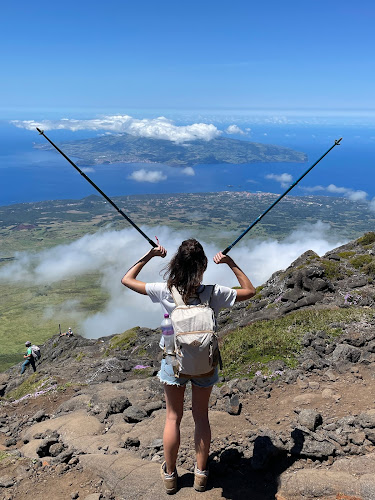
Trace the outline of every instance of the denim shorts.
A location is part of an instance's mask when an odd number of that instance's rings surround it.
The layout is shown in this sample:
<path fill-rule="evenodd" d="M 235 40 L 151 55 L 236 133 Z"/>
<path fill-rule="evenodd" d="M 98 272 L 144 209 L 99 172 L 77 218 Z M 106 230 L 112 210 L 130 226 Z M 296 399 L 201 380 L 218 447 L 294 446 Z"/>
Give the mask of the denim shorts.
<path fill-rule="evenodd" d="M 181 376 L 179 377 L 175 377 L 172 364 L 167 364 L 165 359 L 162 359 L 160 371 L 158 373 L 158 377 L 161 382 L 165 384 L 170 385 L 185 386 L 190 379 L 193 385 L 204 388 L 211 387 L 218 382 L 219 378 L 218 373 L 218 366 L 216 367 L 214 372 L 212 375 L 205 377 L 185 377 Z"/>

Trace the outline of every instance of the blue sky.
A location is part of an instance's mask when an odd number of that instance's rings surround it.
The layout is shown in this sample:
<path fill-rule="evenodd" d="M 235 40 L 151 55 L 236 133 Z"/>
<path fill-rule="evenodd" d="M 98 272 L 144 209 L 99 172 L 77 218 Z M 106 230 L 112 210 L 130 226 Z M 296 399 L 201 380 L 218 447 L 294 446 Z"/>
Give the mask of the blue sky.
<path fill-rule="evenodd" d="M 171 0 L 105 1 L 67 0 L 60 2 L 19 0 L 2 4 L 0 24 L 0 55 L 2 74 L 0 81 L 0 110 L 78 109 L 123 110 L 130 108 L 214 108 L 243 108 L 333 110 L 375 110 L 374 81 L 375 4 L 367 0 L 354 1 L 316 0 L 311 2 L 284 0 L 272 0 L 263 2 L 208 0 Z"/>

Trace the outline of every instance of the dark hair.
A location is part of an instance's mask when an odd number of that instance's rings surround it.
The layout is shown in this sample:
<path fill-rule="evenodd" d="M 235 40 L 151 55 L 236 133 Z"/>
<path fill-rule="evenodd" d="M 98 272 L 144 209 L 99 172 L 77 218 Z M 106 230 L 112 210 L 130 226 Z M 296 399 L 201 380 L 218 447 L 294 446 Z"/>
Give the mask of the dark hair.
<path fill-rule="evenodd" d="M 167 281 L 168 290 L 171 290 L 172 286 L 175 286 L 181 294 L 185 303 L 196 293 L 196 289 L 200 284 L 204 273 L 207 267 L 207 259 L 202 246 L 196 239 L 190 239 L 182 242 L 176 253 L 166 267 L 166 271 L 164 277 Z"/>

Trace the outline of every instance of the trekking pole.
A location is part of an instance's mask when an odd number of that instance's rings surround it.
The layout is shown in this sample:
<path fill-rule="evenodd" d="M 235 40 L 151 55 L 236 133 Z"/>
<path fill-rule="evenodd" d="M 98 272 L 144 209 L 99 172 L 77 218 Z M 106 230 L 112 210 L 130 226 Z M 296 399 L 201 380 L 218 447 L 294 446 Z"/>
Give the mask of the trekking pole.
<path fill-rule="evenodd" d="M 335 146 L 340 145 L 341 139 L 336 140 L 332 146 L 310 167 L 299 177 L 297 181 L 292 184 L 283 194 L 278 197 L 276 201 L 269 206 L 263 213 L 248 226 L 239 237 L 222 252 L 225 255 L 230 251 L 232 247 L 238 243 L 265 215 L 287 194 L 318 164 Z"/>
<path fill-rule="evenodd" d="M 157 244 L 153 241 L 132 221 L 112 200 L 91 180 L 72 160 L 51 141 L 44 133 L 45 132 L 37 127 L 36 128 L 40 135 L 41 135 L 64 157 L 84 178 L 105 198 L 117 211 L 121 215 L 150 243 L 153 248 L 157 247 Z"/>

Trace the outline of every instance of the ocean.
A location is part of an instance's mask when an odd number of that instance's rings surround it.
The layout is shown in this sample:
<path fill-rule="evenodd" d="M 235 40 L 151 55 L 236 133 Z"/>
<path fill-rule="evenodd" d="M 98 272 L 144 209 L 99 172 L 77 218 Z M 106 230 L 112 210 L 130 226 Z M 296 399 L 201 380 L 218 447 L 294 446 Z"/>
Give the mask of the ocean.
<path fill-rule="evenodd" d="M 312 194 L 339 196 L 355 196 L 356 191 L 366 191 L 368 201 L 375 197 L 374 161 L 375 157 L 375 125 L 345 124 L 326 125 L 312 124 L 264 124 L 241 123 L 241 128 L 250 127 L 252 132 L 244 140 L 290 147 L 308 154 L 308 163 L 256 163 L 240 165 L 197 165 L 187 172 L 166 165 L 130 164 L 96 165 L 86 174 L 109 196 L 189 192 L 241 191 L 282 193 L 292 182 L 283 185 L 274 178 L 267 178 L 268 175 L 290 174 L 292 181 L 296 180 L 306 169 L 326 152 L 338 138 L 343 137 L 342 144 L 334 149 L 311 171 L 291 193 L 297 196 Z M 18 128 L 3 119 L 0 123 L 0 206 L 54 199 L 78 199 L 96 192 L 61 155 L 54 151 L 41 151 L 33 148 L 34 143 L 47 141 L 36 132 Z M 78 132 L 52 130 L 45 133 L 56 142 L 97 136 L 97 132 L 82 131 Z M 158 172 L 158 182 L 139 181 L 129 178 L 132 173 L 141 169 Z M 220 123 L 217 127 L 223 130 L 230 124 Z M 329 192 L 324 188 L 333 184 Z M 244 137 L 231 135 L 235 138 L 244 139 Z"/>

